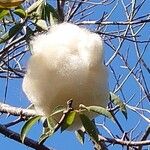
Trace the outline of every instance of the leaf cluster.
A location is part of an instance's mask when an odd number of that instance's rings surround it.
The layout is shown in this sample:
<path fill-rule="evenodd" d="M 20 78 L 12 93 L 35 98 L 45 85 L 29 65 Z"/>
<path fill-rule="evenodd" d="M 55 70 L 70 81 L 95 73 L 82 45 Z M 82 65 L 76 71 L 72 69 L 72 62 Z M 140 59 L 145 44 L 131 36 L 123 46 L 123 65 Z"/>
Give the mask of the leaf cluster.
<path fill-rule="evenodd" d="M 0 44 L 4 44 L 5 43 L 9 40 L 13 38 L 13 39 L 20 36 L 20 35 L 25 34 L 26 38 L 27 37 L 33 36 L 31 35 L 36 32 L 47 31 L 49 26 L 57 23 L 59 17 L 57 12 L 55 8 L 48 3 L 43 0 L 37 0 L 37 1 L 31 4 L 27 7 L 24 4 L 20 5 L 21 3 L 15 7 L 13 7 L 13 6 L 8 9 L 8 7 L 0 7 L 0 21 L 2 22 L 2 26 L 0 28 L 1 32 L 0 39 Z"/>
<path fill-rule="evenodd" d="M 77 112 L 79 116 L 83 126 L 82 128 L 76 131 L 75 132 L 76 136 L 80 143 L 84 144 L 85 134 L 88 134 L 91 140 L 96 142 L 97 144 L 99 140 L 98 136 L 99 134 L 99 132 L 93 120 L 92 120 L 86 115 L 88 111 L 89 112 L 104 116 L 105 117 L 112 120 L 114 123 L 115 121 L 112 114 L 108 109 L 98 106 L 88 106 L 88 107 L 82 104 L 79 105 L 79 110 L 72 110 L 72 108 L 69 112 L 65 107 L 61 106 L 57 106 L 49 117 L 36 116 L 32 117 L 28 120 L 26 122 L 23 126 L 21 130 L 21 138 L 22 142 L 23 142 L 27 134 L 33 125 L 39 121 L 40 119 L 43 123 L 43 131 L 39 139 L 39 143 L 41 143 L 45 142 L 46 139 L 54 134 L 59 128 L 61 132 L 62 132 L 68 129 L 74 122 L 77 114 Z M 126 118 L 127 118 L 127 113 L 125 105 L 119 98 L 119 97 L 115 95 L 116 94 L 110 92 L 111 97 L 111 101 L 116 105 Z M 59 122 L 56 122 L 53 117 L 58 114 L 61 114 L 59 113 L 63 113 L 62 117 Z"/>

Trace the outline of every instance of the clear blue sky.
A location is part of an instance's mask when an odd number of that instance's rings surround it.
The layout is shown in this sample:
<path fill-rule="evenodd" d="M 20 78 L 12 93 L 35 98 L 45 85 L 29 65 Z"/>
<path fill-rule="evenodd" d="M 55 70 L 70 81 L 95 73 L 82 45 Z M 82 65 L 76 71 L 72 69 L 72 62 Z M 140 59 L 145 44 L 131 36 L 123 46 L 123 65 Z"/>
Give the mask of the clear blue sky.
<path fill-rule="evenodd" d="M 73 133 L 67 131 L 61 134 L 60 135 L 60 131 L 46 141 L 46 145 L 47 145 L 57 150 L 88 150 L 92 149 L 92 145 L 87 137 L 84 145 L 81 145 L 76 139 Z M 7 103 L 14 106 L 20 107 L 20 106 L 24 108 L 25 107 L 29 105 L 29 102 L 25 96 L 22 90 L 22 80 L 20 79 L 18 80 L 9 80 L 7 96 L 6 97 L 6 103 Z M 140 91 L 138 86 L 133 77 L 130 77 L 128 81 L 124 86 L 123 91 L 125 95 L 127 100 L 133 95 L 131 94 L 135 94 L 134 99 L 130 104 L 134 105 L 135 104 L 136 104 L 140 97 L 139 91 Z M 27 147 L 14 141 L 7 138 L 2 135 L 0 135 L 0 145 L 1 149 L 7 149 L 24 150 L 28 150 L 31 149 Z M 128 131 L 129 129 L 133 128 L 137 125 L 137 121 L 140 117 L 132 113 L 132 115 L 131 116 L 131 111 L 128 111 L 128 115 L 129 117 L 127 121 L 122 116 L 120 113 L 116 116 L 119 118 L 122 125 L 124 129 Z M 136 62 L 136 55 L 134 50 L 134 44 L 131 42 L 125 42 L 123 46 L 122 47 L 122 54 L 125 54 L 128 48 L 130 49 L 129 58 L 131 67 L 133 67 Z M 94 11 L 93 16 L 92 14 L 90 18 L 94 19 L 98 19 L 103 13 L 108 11 L 109 13 L 112 8 L 113 8 L 114 4 L 113 4 L 108 7 L 104 6 L 100 6 L 93 9 Z M 125 18 L 125 16 L 123 8 L 120 4 L 113 14 L 108 20 L 113 21 L 123 21 Z M 123 79 L 128 73 L 128 71 L 124 68 L 120 67 L 123 65 L 122 61 L 118 56 L 112 64 L 118 74 L 123 75 Z M 34 139 L 38 139 L 39 136 L 42 131 L 41 125 L 35 125 L 29 134 L 29 136 L 33 138 Z M 0 79 L 0 101 L 4 102 L 3 101 L 5 98 L 5 91 L 6 79 Z M 107 122 L 107 126 L 115 135 L 120 133 L 116 124 L 108 120 Z M 106 45 L 104 43 L 105 55 L 105 61 L 107 62 L 112 55 L 113 53 L 111 49 Z M 140 40 L 141 39 L 148 40 L 149 35 L 147 34 L 146 34 L 150 27 L 146 26 L 144 30 L 140 31 L 142 36 L 138 39 Z M 115 82 L 112 73 L 108 67 L 109 76 L 109 80 L 110 90 L 112 90 L 114 86 Z M 137 17 L 145 14 L 149 12 L 149 3 L 147 2 L 142 9 L 142 10 L 138 15 L 137 13 Z M 148 46 L 147 51 L 143 57 L 146 62 L 150 64 L 150 58 L 149 60 L 150 53 L 150 49 L 149 51 L 150 46 Z M 1 123 L 5 123 L 13 120 L 12 119 L 12 118 L 4 115 L 1 116 Z M 22 124 L 20 124 L 11 128 L 15 130 L 15 131 L 19 132 L 21 128 Z M 144 130 L 147 125 L 146 121 L 139 125 L 139 129 L 143 128 Z M 102 124 L 103 120 L 103 119 L 98 117 L 97 122 Z M 108 31 L 113 30 L 117 27 L 108 27 L 107 29 Z M 150 77 L 149 74 L 145 73 L 145 77 L 148 78 Z M 148 109 L 149 108 L 149 104 L 145 103 L 143 104 L 146 105 Z M 144 45 L 140 44 L 141 49 L 141 51 Z M 114 44 L 117 45 L 117 41 L 114 41 Z M 114 150 L 113 146 L 109 149 Z M 121 147 L 117 147 L 118 150 L 122 148 Z M 138 130 L 133 134 L 137 134 Z M 148 81 L 150 86 L 150 81 L 146 80 Z M 119 93 L 121 97 L 122 98 L 121 94 Z M 144 72 L 146 72 L 145 69 Z M 103 130 L 102 133 L 104 132 Z"/>

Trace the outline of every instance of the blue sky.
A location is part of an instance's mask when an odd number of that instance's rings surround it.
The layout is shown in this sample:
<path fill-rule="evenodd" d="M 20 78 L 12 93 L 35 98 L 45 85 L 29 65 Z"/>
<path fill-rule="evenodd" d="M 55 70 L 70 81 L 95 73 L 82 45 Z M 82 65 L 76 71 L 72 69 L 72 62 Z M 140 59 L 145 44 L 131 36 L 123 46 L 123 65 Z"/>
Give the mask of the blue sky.
<path fill-rule="evenodd" d="M 59 130 L 56 134 L 48 139 L 45 144 L 57 150 L 83 150 L 92 149 L 92 145 L 88 137 L 87 137 L 83 146 L 76 140 L 74 133 L 66 131 L 60 134 Z M 26 107 L 30 104 L 22 90 L 22 82 L 21 78 L 16 80 L 9 80 L 8 85 L 8 91 L 6 97 L 6 103 L 14 106 L 21 107 Z M 133 100 L 131 100 L 130 104 L 135 105 L 141 97 L 141 91 L 137 83 L 131 75 L 128 80 L 124 85 L 122 89 L 125 96 L 125 102 L 134 94 Z M 121 113 L 117 113 L 117 117 L 126 131 L 133 129 L 137 124 L 138 120 L 140 120 L 140 117 L 131 111 L 128 110 L 128 118 L 127 122 Z M 0 145 L 1 149 L 29 150 L 30 148 L 16 142 L 7 138 L 0 134 Z M 131 68 L 136 64 L 137 58 L 135 50 L 134 43 L 129 41 L 128 41 L 123 44 L 120 54 L 124 55 L 129 48 L 129 61 Z M 124 64 L 119 55 L 111 64 L 115 70 L 118 76 L 121 75 L 123 80 L 129 72 L 126 68 L 122 67 Z M 104 12 L 110 12 L 114 6 L 114 4 L 107 6 L 99 6 L 93 9 L 94 13 L 90 17 L 90 19 L 97 19 L 101 17 Z M 116 9 L 108 20 L 111 21 L 124 21 L 125 17 L 124 11 L 121 3 Z M 38 139 L 42 131 L 41 124 L 36 124 L 32 129 L 28 135 L 34 139 Z M 106 123 L 107 126 L 114 135 L 122 135 L 118 128 L 116 124 L 111 121 L 107 120 Z M 5 93 L 6 79 L 0 79 L 0 100 L 2 103 L 5 98 Z M 141 29 L 139 40 L 148 40 L 149 36 L 146 31 L 150 31 L 148 24 L 142 31 Z M 105 63 L 109 60 L 113 53 L 113 51 L 105 43 L 104 45 L 105 53 L 104 58 L 105 56 Z M 110 90 L 113 90 L 114 86 L 116 82 L 112 73 L 109 66 L 108 68 L 109 76 L 109 82 Z M 137 17 L 141 16 L 149 12 L 149 4 L 147 0 L 142 9 L 137 15 Z M 148 45 L 147 49 L 143 57 L 143 58 L 147 64 L 150 64 L 150 58 L 149 60 L 150 53 L 150 49 L 149 51 L 150 46 Z M 146 128 L 147 124 L 144 120 L 137 128 L 136 132 L 132 133 L 134 135 L 138 134 L 138 132 L 142 131 Z M 1 123 L 6 123 L 13 120 L 15 118 L 9 117 L 3 114 L 1 116 Z M 21 126 L 22 128 L 22 123 L 18 125 L 10 128 L 20 133 Z M 149 75 L 143 67 L 143 71 L 146 79 L 146 82 L 150 85 Z M 111 31 L 116 30 L 117 26 L 113 27 L 112 26 L 108 26 L 106 31 Z M 149 110 L 149 104 L 146 99 L 143 103 L 143 106 Z M 103 118 L 101 117 L 97 119 L 97 123 L 103 123 Z M 145 44 L 139 44 L 141 52 L 143 51 Z M 115 46 L 117 47 L 119 41 L 114 39 L 113 41 Z M 112 150 L 117 148 L 118 150 L 122 148 L 118 146 L 116 147 L 111 146 L 110 149 Z M 124 99 L 120 91 L 118 93 L 122 99 Z M 107 135 L 103 129 L 101 132 Z M 128 3 L 129 1 L 125 1 Z M 24 60 L 27 61 L 27 59 Z M 120 27 L 123 28 L 125 27 Z"/>

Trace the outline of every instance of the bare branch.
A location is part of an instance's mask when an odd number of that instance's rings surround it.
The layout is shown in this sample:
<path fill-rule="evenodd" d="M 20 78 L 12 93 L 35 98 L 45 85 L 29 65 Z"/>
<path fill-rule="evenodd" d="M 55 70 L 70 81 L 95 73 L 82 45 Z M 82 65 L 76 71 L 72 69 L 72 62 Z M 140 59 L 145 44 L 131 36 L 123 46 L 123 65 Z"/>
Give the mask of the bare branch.
<path fill-rule="evenodd" d="M 116 26 L 121 25 L 134 25 L 146 23 L 150 22 L 150 19 L 149 18 L 147 19 L 135 21 L 122 21 L 124 22 L 120 21 L 115 21 L 117 22 L 109 21 L 102 21 L 104 22 L 98 21 L 84 21 L 76 23 L 78 25 L 118 25 Z"/>
<path fill-rule="evenodd" d="M 114 138 L 116 139 L 111 138 L 107 138 L 100 135 L 99 136 L 99 140 L 105 142 L 107 142 L 113 144 L 118 144 L 128 146 L 137 146 L 144 145 L 142 146 L 146 145 L 150 145 L 150 140 L 140 141 L 127 141 L 120 139 Z"/>
<path fill-rule="evenodd" d="M 30 117 L 36 115 L 36 114 L 35 110 L 27 109 L 20 108 L 11 106 L 7 104 L 1 103 L 0 104 L 0 111 L 1 113 L 5 113 L 10 114 L 16 116 L 21 116 Z"/>
<path fill-rule="evenodd" d="M 12 131 L 9 129 L 8 129 L 4 126 L 0 124 L 0 133 L 11 139 L 12 139 L 20 143 L 24 144 L 29 147 L 33 148 L 37 150 L 53 150 L 43 145 L 41 145 L 37 142 L 31 139 L 26 137 L 24 141 L 24 143 L 22 143 L 20 138 L 20 134 L 16 133 L 17 132 Z"/>

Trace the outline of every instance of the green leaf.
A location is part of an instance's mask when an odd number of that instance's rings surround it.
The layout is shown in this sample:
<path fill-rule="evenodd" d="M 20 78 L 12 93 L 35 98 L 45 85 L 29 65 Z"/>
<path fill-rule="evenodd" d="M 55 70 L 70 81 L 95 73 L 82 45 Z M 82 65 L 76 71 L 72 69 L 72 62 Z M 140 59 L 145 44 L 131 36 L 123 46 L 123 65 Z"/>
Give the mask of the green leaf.
<path fill-rule="evenodd" d="M 56 123 L 55 122 L 53 118 L 52 117 L 48 117 L 47 120 L 48 125 L 49 129 L 53 131 L 55 128 Z"/>
<path fill-rule="evenodd" d="M 23 126 L 21 130 L 20 138 L 21 138 L 22 143 L 23 143 L 26 136 L 29 131 L 34 124 L 40 119 L 41 119 L 41 116 L 36 116 L 32 117 L 28 120 L 26 122 Z"/>
<path fill-rule="evenodd" d="M 54 25 L 58 23 L 58 21 L 59 17 L 57 12 L 51 5 L 47 4 L 46 4 L 45 8 L 45 12 L 48 20 L 50 24 L 50 25 Z"/>
<path fill-rule="evenodd" d="M 98 106 L 91 106 L 87 107 L 81 104 L 80 107 L 81 108 L 83 108 L 89 111 L 91 111 L 104 116 L 112 120 L 113 122 L 114 120 L 114 119 L 110 112 L 105 108 Z"/>
<path fill-rule="evenodd" d="M 64 118 L 63 123 L 61 127 L 61 132 L 62 132 L 67 129 L 67 128 L 73 124 L 75 117 L 77 112 L 75 111 L 70 111 L 67 115 L 66 113 L 65 120 Z"/>
<path fill-rule="evenodd" d="M 81 113 L 80 112 L 80 117 L 83 125 L 85 129 L 85 130 L 89 135 L 95 142 L 98 142 L 98 133 L 97 129 L 95 125 L 85 114 Z"/>
<path fill-rule="evenodd" d="M 1 9 L 0 10 L 0 20 L 2 20 L 8 13 L 9 15 L 9 10 Z"/>
<path fill-rule="evenodd" d="M 50 117 L 49 117 L 45 119 L 43 126 L 43 132 L 41 136 L 40 135 L 39 143 L 43 143 L 49 136 L 53 135 L 55 127 L 55 125 L 54 120 Z"/>
<path fill-rule="evenodd" d="M 118 96 L 111 92 L 110 91 L 110 95 L 111 99 L 110 97 L 111 102 L 115 104 L 116 105 L 118 105 L 121 112 L 122 112 L 126 119 L 128 118 L 127 115 L 127 110 L 125 105 Z"/>
<path fill-rule="evenodd" d="M 59 17 L 57 12 L 54 7 L 49 4 L 46 5 L 47 10 L 53 14 L 53 16 L 55 16 L 58 20 Z"/>
<path fill-rule="evenodd" d="M 58 106 L 53 109 L 55 110 L 53 110 L 51 115 L 49 116 L 53 116 L 64 111 L 65 110 L 67 109 L 63 106 L 61 105 Z"/>
<path fill-rule="evenodd" d="M 41 144 L 52 134 L 49 132 L 47 132 L 45 133 L 40 136 L 39 143 Z"/>
<path fill-rule="evenodd" d="M 48 29 L 48 27 L 46 21 L 41 19 L 39 19 L 36 21 L 36 25 L 42 29 L 47 31 Z"/>
<path fill-rule="evenodd" d="M 24 9 L 20 7 L 16 9 L 13 11 L 16 15 L 17 15 L 22 18 L 25 18 L 26 17 L 26 13 Z"/>
<path fill-rule="evenodd" d="M 0 44 L 5 42 L 11 38 L 21 30 L 24 24 L 25 23 L 17 23 L 19 24 L 15 24 L 12 28 L 10 28 L 8 32 L 4 33 L 0 38 Z"/>
<path fill-rule="evenodd" d="M 81 144 L 84 144 L 85 136 L 85 132 L 82 131 L 82 130 L 79 130 L 75 131 L 75 133 L 76 137 Z"/>

